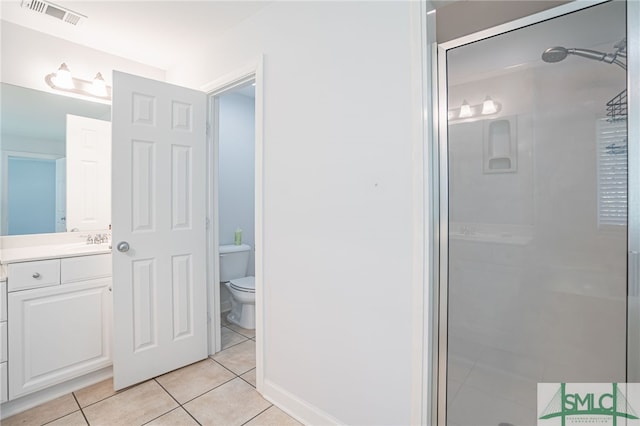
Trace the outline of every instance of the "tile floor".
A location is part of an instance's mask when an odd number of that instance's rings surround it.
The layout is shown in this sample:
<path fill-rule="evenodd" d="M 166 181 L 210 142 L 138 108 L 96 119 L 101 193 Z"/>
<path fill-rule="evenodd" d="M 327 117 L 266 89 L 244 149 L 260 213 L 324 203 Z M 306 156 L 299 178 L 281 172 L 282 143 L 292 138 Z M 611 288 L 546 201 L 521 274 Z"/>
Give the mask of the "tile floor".
<path fill-rule="evenodd" d="M 209 358 L 115 393 L 110 379 L 69 394 L 1 421 L 2 426 L 29 425 L 75 426 L 80 425 L 136 426 L 141 425 L 203 425 L 292 426 L 301 424 L 261 397 L 255 389 L 255 332 L 237 327 L 223 319 L 221 352 Z"/>

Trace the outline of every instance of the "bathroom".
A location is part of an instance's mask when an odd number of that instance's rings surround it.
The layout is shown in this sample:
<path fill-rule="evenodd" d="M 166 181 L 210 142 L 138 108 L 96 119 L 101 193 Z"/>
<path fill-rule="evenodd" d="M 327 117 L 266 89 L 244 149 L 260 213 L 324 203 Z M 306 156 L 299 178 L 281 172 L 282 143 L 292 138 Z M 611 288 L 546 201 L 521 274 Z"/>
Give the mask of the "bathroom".
<path fill-rule="evenodd" d="M 419 274 L 431 272 L 424 259 L 432 257 L 424 227 L 411 217 L 429 216 L 429 209 L 418 206 L 432 194 L 423 181 L 428 172 L 416 165 L 424 140 L 414 142 L 410 133 L 421 134 L 408 117 L 423 114 L 408 93 L 407 76 L 415 71 L 410 65 L 414 52 L 407 47 L 409 14 L 400 2 L 374 2 L 367 11 L 356 2 L 317 2 L 305 7 L 284 1 L 230 34 L 224 41 L 228 49 L 211 42 L 211 59 L 186 61 L 171 77 L 198 87 L 266 52 L 269 66 L 264 86 L 269 90 L 264 103 L 268 114 L 263 131 L 268 150 L 264 156 L 266 249 L 257 251 L 269 258 L 264 279 L 270 292 L 263 305 L 263 334 L 268 350 L 262 358 L 265 378 L 265 395 L 282 397 L 296 413 L 320 413 L 310 423 L 374 424 L 409 424 L 409 411 L 420 405 L 420 395 L 410 390 L 422 371 L 411 360 L 420 344 L 412 335 L 422 331 L 411 319 L 430 312 L 416 311 L 427 305 L 416 289 L 426 288 Z M 487 272 L 482 282 L 509 290 L 534 290 L 533 285 L 506 286 L 506 277 L 517 275 L 512 265 L 532 258 L 532 240 L 575 234 L 570 219 L 574 204 L 584 201 L 563 174 L 552 174 L 538 161 L 550 160 L 536 144 L 528 144 L 527 137 L 550 143 L 557 142 L 527 127 L 527 111 L 511 109 L 517 99 L 489 88 L 490 78 L 476 78 L 488 87 L 469 93 L 452 94 L 451 103 L 458 107 L 465 98 L 471 105 L 480 105 L 488 94 L 501 105 L 504 118 L 515 117 L 518 156 L 510 158 L 514 171 L 490 175 L 508 185 L 519 185 L 524 192 L 500 191 L 510 202 L 478 208 L 477 202 L 453 213 L 455 226 L 450 228 L 460 263 L 471 263 L 467 276 Z M 522 297 L 511 303 L 507 296 L 522 296 L 516 291 L 503 293 L 504 299 L 493 298 L 480 319 L 468 318 L 482 327 L 498 316 L 503 324 L 516 325 L 513 319 Z M 548 88 L 573 82 L 585 72 L 575 56 L 557 64 L 544 64 Z M 543 178 L 544 188 L 559 190 L 550 206 L 568 208 L 544 211 L 539 204 L 541 187 L 524 176 L 527 169 Z M 556 258 L 579 270 L 580 251 L 597 251 L 595 246 L 577 243 Z M 540 215 L 517 210 L 518 206 L 532 206 L 543 215 L 563 218 L 561 225 L 533 231 Z M 539 61 L 542 50 L 556 45 L 611 50 L 612 37 L 602 46 L 553 40 L 538 49 L 535 58 Z M 574 289 L 589 283 L 565 278 L 569 268 L 552 269 L 553 281 Z M 483 150 L 477 150 L 478 161 L 453 158 L 451 163 L 469 161 L 462 171 L 483 171 Z M 472 209 L 482 214 L 490 211 L 503 213 L 501 223 L 488 223 L 484 218 L 465 215 Z M 559 165 L 577 164 L 573 150 L 559 150 Z M 339 16 L 337 30 L 327 33 L 319 19 Z M 573 64 L 581 71 L 559 79 L 556 69 Z M 452 195 L 458 204 L 477 195 L 468 191 Z M 462 128 L 473 122 L 451 123 L 459 134 L 476 133 Z M 592 133 L 577 125 L 573 130 L 591 142 Z M 479 263 L 464 251 L 488 256 L 490 262 Z M 620 242 L 615 230 L 609 235 L 600 232 L 603 241 Z M 354 301 L 364 293 L 368 297 L 354 310 Z M 556 259 L 555 251 L 534 254 Z M 468 294 L 483 296 L 479 288 L 471 287 Z M 351 390 L 348 401 L 336 388 Z M 460 329 L 461 338 L 468 342 L 468 329 Z M 469 351 L 458 354 L 478 363 Z M 612 260 L 611 269 L 617 270 L 621 260 Z M 283 34 L 301 34 L 300 42 Z M 425 360 L 430 353 L 429 345 L 423 345 Z M 521 335 L 506 329 L 509 339 Z M 455 406 L 462 392 L 451 396 Z M 354 25 L 363 30 L 352 37 Z M 379 365 L 395 365 L 380 372 Z M 337 347 L 345 349 L 339 354 L 330 352 Z M 390 108 L 379 108 L 381 98 Z M 619 71 L 609 65 L 606 74 Z M 487 274 L 496 270 L 500 280 Z M 476 63 L 490 62 L 483 55 Z M 562 138 L 577 143 L 563 132 Z M 398 313 L 379 316 L 380 311 Z M 27 63 L 27 69 L 42 69 Z M 601 101 L 592 103 L 595 112 Z M 95 57 L 89 52 L 78 57 Z M 562 195 L 573 202 L 564 204 Z"/>
<path fill-rule="evenodd" d="M 253 82 L 248 82 L 215 96 L 213 102 L 217 105 L 218 177 L 217 193 L 218 217 L 218 235 L 220 258 L 220 310 L 222 318 L 221 341 L 221 349 L 225 349 L 247 338 L 255 338 L 255 261 L 255 87 Z M 237 256 L 246 257 L 246 264 L 241 260 L 239 269 L 235 272 L 228 271 L 226 261 Z M 246 306 L 245 313 L 236 298 L 250 295 L 250 306 Z M 245 285 L 239 290 L 231 290 L 230 285 L 238 286 L 240 278 L 244 278 Z"/>

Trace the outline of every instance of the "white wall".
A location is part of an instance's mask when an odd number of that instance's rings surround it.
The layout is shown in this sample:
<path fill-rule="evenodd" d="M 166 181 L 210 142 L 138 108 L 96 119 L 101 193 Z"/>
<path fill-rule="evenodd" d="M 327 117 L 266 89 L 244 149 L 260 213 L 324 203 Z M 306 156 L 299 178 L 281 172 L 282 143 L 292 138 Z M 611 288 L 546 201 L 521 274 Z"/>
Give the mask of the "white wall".
<path fill-rule="evenodd" d="M 218 179 L 219 197 L 219 241 L 221 245 L 234 244 L 234 235 L 237 228 L 242 229 L 242 242 L 254 248 L 255 244 L 254 234 L 255 210 L 254 200 L 255 196 L 254 184 L 255 176 L 255 99 L 239 94 L 231 93 L 222 95 L 220 99 L 219 160 Z M 248 275 L 254 275 L 254 259 L 251 255 Z"/>
<path fill-rule="evenodd" d="M 281 2 L 272 4 L 210 44 L 208 51 L 167 72 L 168 81 L 198 88 L 254 61 L 264 53 L 264 212 L 264 379 L 264 394 L 301 419 L 312 424 L 340 423 L 354 425 L 409 424 L 412 378 L 411 314 L 412 266 L 412 118 L 417 108 L 410 80 L 412 69 L 409 2 Z"/>
<path fill-rule="evenodd" d="M 46 154 L 57 155 L 60 157 L 64 157 L 66 151 L 65 140 L 53 139 L 40 139 L 26 138 L 19 136 L 3 133 L 1 147 L 2 151 L 9 151 L 26 152 Z"/>
<path fill-rule="evenodd" d="M 165 71 L 109 54 L 19 26 L 10 22 L 2 21 L 0 28 L 1 57 L 0 78 L 2 82 L 58 94 L 70 95 L 63 92 L 55 91 L 48 86 L 44 79 L 45 75 L 56 71 L 63 62 L 67 63 L 74 76 L 82 79 L 89 80 L 93 78 L 97 72 L 101 72 L 107 84 L 111 86 L 111 73 L 114 69 L 158 80 L 165 80 Z"/>

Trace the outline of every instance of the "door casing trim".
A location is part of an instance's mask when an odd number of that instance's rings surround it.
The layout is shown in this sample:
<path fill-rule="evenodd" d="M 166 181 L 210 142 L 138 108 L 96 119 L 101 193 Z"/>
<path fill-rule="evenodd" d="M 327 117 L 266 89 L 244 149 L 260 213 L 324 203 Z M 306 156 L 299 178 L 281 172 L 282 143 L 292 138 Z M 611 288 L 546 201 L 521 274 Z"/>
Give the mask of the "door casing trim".
<path fill-rule="evenodd" d="M 218 97 L 224 93 L 251 81 L 255 83 L 255 200 L 255 244 L 256 318 L 256 388 L 261 393 L 264 381 L 264 326 L 265 322 L 264 295 L 264 239 L 263 214 L 264 210 L 263 163 L 264 154 L 263 135 L 264 107 L 263 96 L 264 78 L 263 73 L 264 61 L 262 54 L 255 61 L 239 68 L 201 87 L 201 91 L 207 92 L 208 110 L 207 161 L 207 217 L 209 224 L 207 231 L 207 277 L 209 325 L 209 353 L 213 354 L 221 350 L 221 335 L 219 263 L 219 238 L 217 230 L 219 226 L 217 181 L 218 177 L 218 139 L 217 135 Z"/>

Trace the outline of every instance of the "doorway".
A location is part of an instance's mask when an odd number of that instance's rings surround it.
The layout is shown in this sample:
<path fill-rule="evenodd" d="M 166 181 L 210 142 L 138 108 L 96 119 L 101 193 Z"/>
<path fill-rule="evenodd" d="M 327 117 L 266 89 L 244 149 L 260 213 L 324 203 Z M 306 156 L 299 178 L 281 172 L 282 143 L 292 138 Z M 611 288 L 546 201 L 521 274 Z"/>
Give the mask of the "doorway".
<path fill-rule="evenodd" d="M 255 380 L 258 391 L 262 389 L 262 344 L 262 299 L 263 295 L 262 278 L 262 152 L 262 59 L 257 64 L 241 69 L 209 84 L 205 89 L 208 93 L 209 117 L 211 125 L 208 131 L 208 216 L 210 220 L 207 237 L 207 248 L 208 254 L 207 271 L 209 295 L 209 351 L 211 355 L 221 352 L 229 343 L 229 339 L 239 341 L 248 337 L 251 342 L 243 341 L 244 346 L 255 342 Z M 246 275 L 253 275 L 255 284 L 255 330 L 237 330 L 224 319 L 232 305 L 227 288 L 221 289 L 220 274 L 220 245 L 235 244 L 238 229 L 242 243 L 249 243 L 251 248 L 250 265 Z M 232 184 L 223 190 L 219 183 L 223 177 Z M 233 212 L 239 208 L 243 213 L 239 216 Z M 223 155 L 229 160 L 222 166 Z M 242 193 L 241 200 L 232 200 Z M 234 131 L 239 125 L 242 130 Z M 242 113 L 236 114 L 238 107 Z"/>
<path fill-rule="evenodd" d="M 215 168 L 217 172 L 217 179 L 214 185 L 217 197 L 217 224 L 214 228 L 214 232 L 218 237 L 218 249 L 225 246 L 227 250 L 245 247 L 248 254 L 246 269 L 233 278 L 255 277 L 255 189 L 256 185 L 255 172 L 255 121 L 255 80 L 249 80 L 215 95 L 212 100 L 213 108 L 214 137 L 216 153 Z M 217 305 L 220 315 L 220 346 L 217 351 L 226 349 L 248 338 L 255 339 L 255 326 L 244 324 L 254 322 L 246 317 L 238 324 L 240 311 L 230 289 L 217 272 L 216 277 L 220 297 Z M 232 319 L 228 319 L 234 306 L 237 312 Z"/>
<path fill-rule="evenodd" d="M 58 158 L 52 155 L 24 153 L 15 153 L 19 155 L 7 154 L 5 159 L 7 174 L 5 181 L 7 186 L 7 202 L 8 208 L 6 213 L 7 231 L 2 235 L 19 235 L 55 232 L 59 208 L 56 178 L 60 174 L 57 165 Z"/>
<path fill-rule="evenodd" d="M 258 63 L 236 74 L 216 81 L 199 91 L 114 71 L 113 136 L 127 143 L 114 144 L 113 158 L 119 157 L 127 173 L 114 174 L 113 184 L 123 190 L 123 196 L 114 197 L 113 239 L 118 242 L 113 262 L 114 279 L 122 288 L 135 287 L 139 292 L 114 291 L 114 334 L 124 337 L 114 341 L 114 385 L 117 389 L 166 372 L 216 353 L 221 349 L 219 268 L 217 136 L 209 122 L 218 115 L 218 95 L 256 80 L 255 195 L 255 251 L 257 342 L 260 342 L 261 300 L 261 211 L 262 153 L 261 134 L 262 64 Z M 163 230 L 167 227 L 176 232 L 162 234 L 167 238 L 181 238 L 179 244 L 155 244 L 158 240 L 150 231 L 156 232 L 156 212 L 162 212 Z M 167 292 L 178 289 L 182 292 L 176 296 L 166 295 L 162 296 L 163 309 L 180 311 L 168 316 L 156 316 L 155 295 L 157 287 Z M 163 338 L 161 342 L 178 345 L 184 356 L 179 358 L 154 341 L 161 328 L 164 336 L 179 330 L 181 338 Z M 256 344 L 256 383 L 259 390 L 261 385 L 261 346 Z M 170 257 L 171 262 L 157 261 L 158 256 Z M 156 187 L 172 188 L 170 192 L 155 191 Z M 156 132 L 143 137 L 134 132 Z M 178 254 L 165 253 L 170 249 L 181 250 Z M 171 170 L 170 174 L 156 173 L 156 170 Z M 173 273 L 164 270 L 156 273 L 159 267 L 172 269 Z M 180 244 L 190 244 L 189 253 Z M 157 127 L 170 128 L 156 133 Z M 162 155 L 156 155 L 156 149 L 163 149 Z M 168 319 L 182 322 L 172 325 Z M 169 285 L 157 286 L 158 280 Z M 138 338 L 134 343 L 125 339 Z M 155 182 L 160 177 L 166 181 Z M 164 138 L 156 144 L 155 139 Z"/>
<path fill-rule="evenodd" d="M 441 311 L 438 365 L 438 424 L 466 425 L 537 424 L 537 384 L 543 382 L 623 382 L 628 381 L 627 352 L 627 290 L 639 277 L 627 273 L 632 253 L 627 251 L 638 212 L 629 208 L 630 176 L 638 166 L 630 155 L 636 148 L 627 114 L 627 32 L 627 2 L 613 1 L 587 7 L 571 5 L 439 45 L 438 55 L 440 122 L 440 227 L 439 304 Z"/>

